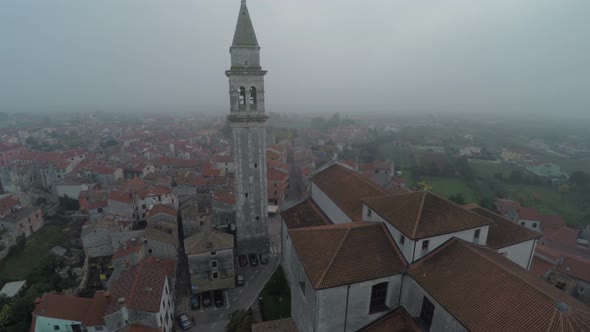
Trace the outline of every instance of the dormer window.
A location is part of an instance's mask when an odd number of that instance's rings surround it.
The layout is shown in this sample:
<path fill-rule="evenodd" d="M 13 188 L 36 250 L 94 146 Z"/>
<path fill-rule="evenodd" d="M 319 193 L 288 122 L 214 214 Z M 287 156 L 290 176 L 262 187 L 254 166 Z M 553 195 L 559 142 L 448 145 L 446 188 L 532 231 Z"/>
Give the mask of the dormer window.
<path fill-rule="evenodd" d="M 479 243 L 480 233 L 480 229 L 476 229 L 474 235 L 474 240 L 473 242 L 477 244 Z"/>
<path fill-rule="evenodd" d="M 372 210 L 371 209 L 367 209 L 367 217 L 371 217 L 372 215 Z"/>

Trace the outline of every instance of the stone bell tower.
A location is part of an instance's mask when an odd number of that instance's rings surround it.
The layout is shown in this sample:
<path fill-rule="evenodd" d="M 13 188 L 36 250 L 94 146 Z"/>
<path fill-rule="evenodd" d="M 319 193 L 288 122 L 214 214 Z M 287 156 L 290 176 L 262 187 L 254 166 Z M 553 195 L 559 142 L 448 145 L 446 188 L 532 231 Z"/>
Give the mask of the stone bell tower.
<path fill-rule="evenodd" d="M 233 154 L 235 169 L 236 227 L 237 250 L 238 254 L 261 253 L 269 253 L 269 242 L 266 156 L 265 152 L 266 144 L 266 122 L 268 118 L 265 112 L 264 97 L 264 76 L 267 72 L 262 70 L 260 64 L 260 47 L 257 40 L 245 0 L 242 0 L 232 44 L 230 48 L 231 60 L 231 68 L 225 72 L 229 80 L 230 110 L 228 120 L 233 133 Z"/>

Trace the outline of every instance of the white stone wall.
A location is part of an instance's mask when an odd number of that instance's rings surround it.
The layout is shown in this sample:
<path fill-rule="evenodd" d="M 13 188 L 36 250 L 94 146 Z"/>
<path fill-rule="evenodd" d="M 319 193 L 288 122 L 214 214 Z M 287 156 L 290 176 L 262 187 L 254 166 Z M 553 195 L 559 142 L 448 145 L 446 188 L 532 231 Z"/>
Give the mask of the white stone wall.
<path fill-rule="evenodd" d="M 328 217 L 334 224 L 338 223 L 351 222 L 353 221 L 320 189 L 316 184 L 312 182 L 312 186 L 311 195 L 312 199 L 318 206 Z"/>
<path fill-rule="evenodd" d="M 539 221 L 533 220 L 520 219 L 517 223 L 537 232 L 541 232 L 541 226 Z"/>
<path fill-rule="evenodd" d="M 468 330 L 425 291 L 414 279 L 405 274 L 402 286 L 402 291 L 400 301 L 400 306 L 403 306 L 410 315 L 415 318 L 420 316 L 422 306 L 422 302 L 424 297 L 428 298 L 435 308 L 431 327 L 429 331 L 434 332 L 444 331 L 445 332 L 453 331 L 462 332 L 467 332 Z"/>
<path fill-rule="evenodd" d="M 528 270 L 530 266 L 534 252 L 537 240 L 533 239 L 528 241 L 522 242 L 517 244 L 495 250 L 502 254 L 509 259 L 524 268 Z"/>
<path fill-rule="evenodd" d="M 414 256 L 412 262 L 417 260 L 446 242 L 453 237 L 455 237 L 474 243 L 474 234 L 476 229 L 480 229 L 480 233 L 479 240 L 477 244 L 481 245 L 485 245 L 487 242 L 487 237 L 489 226 L 485 224 L 485 226 L 480 227 L 457 232 L 446 234 L 428 238 L 420 239 L 416 241 L 415 246 Z M 424 252 L 422 250 L 422 242 L 429 240 L 429 247 L 428 251 Z"/>
<path fill-rule="evenodd" d="M 406 260 L 406 261 L 411 262 L 413 258 L 414 252 L 414 241 L 405 235 L 405 240 L 403 246 L 401 243 L 401 237 L 402 233 L 393 226 L 374 211 L 371 212 L 371 216 L 368 215 L 369 208 L 363 204 L 363 221 L 374 222 L 381 222 L 385 224 L 390 234 Z"/>

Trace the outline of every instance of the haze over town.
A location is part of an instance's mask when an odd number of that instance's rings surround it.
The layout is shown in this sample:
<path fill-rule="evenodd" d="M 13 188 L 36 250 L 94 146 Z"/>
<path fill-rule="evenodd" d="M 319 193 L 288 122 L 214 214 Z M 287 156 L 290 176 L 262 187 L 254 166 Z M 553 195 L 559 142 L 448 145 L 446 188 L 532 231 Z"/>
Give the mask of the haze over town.
<path fill-rule="evenodd" d="M 586 116 L 590 103 L 590 44 L 586 40 L 590 32 L 590 24 L 586 16 L 590 9 L 588 1 L 505 0 L 489 2 L 463 0 L 418 2 L 373 0 L 364 2 L 346 1 L 258 1 L 252 3 L 259 39 L 265 41 L 261 56 L 269 73 L 268 109 L 279 112 L 318 112 L 371 113 L 441 112 L 554 114 Z M 161 111 L 223 112 L 227 100 L 224 77 L 228 47 L 233 30 L 233 18 L 226 13 L 235 12 L 235 1 L 179 1 L 172 4 L 155 1 L 120 1 L 112 0 L 77 3 L 65 0 L 46 1 L 4 0 L 0 14 L 0 66 L 3 70 L 0 91 L 3 111 L 28 111 Z"/>
<path fill-rule="evenodd" d="M 222 0 L 163 2 L 143 0 L 89 2 L 6 0 L 0 14 L 0 297 L 0 332 L 172 332 L 181 330 L 223 332 L 307 332 L 590 331 L 590 61 L 588 3 L 580 1 L 319 1 Z"/>

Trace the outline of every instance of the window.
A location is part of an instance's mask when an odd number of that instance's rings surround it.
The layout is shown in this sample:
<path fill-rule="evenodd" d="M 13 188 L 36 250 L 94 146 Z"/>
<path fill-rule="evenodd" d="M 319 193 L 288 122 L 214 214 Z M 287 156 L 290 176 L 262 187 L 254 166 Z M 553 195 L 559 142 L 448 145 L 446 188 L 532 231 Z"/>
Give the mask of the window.
<path fill-rule="evenodd" d="M 259 216 L 256 216 L 256 221 L 259 221 L 260 220 Z"/>
<path fill-rule="evenodd" d="M 218 277 L 218 272 L 214 272 L 213 271 L 212 276 L 213 279 L 217 279 Z"/>
<path fill-rule="evenodd" d="M 202 221 L 200 221 L 200 226 L 203 226 L 204 224 L 204 222 Z"/>
<path fill-rule="evenodd" d="M 523 222 L 519 223 L 523 226 L 525 226 L 525 222 Z"/>
<path fill-rule="evenodd" d="M 420 313 L 420 317 L 419 317 L 422 324 L 423 324 L 429 329 L 431 326 L 434 313 L 434 305 L 424 296 L 423 298 L 421 311 Z"/>
<path fill-rule="evenodd" d="M 479 243 L 480 231 L 480 229 L 476 229 L 474 235 L 474 243 L 477 243 L 475 244 Z"/>
<path fill-rule="evenodd" d="M 245 197 L 248 198 L 248 193 L 245 193 Z"/>
<path fill-rule="evenodd" d="M 276 191 L 274 191 L 274 194 L 277 195 L 279 193 Z"/>
<path fill-rule="evenodd" d="M 403 245 L 405 244 L 405 237 L 404 235 L 400 235 L 400 244 Z"/>
<path fill-rule="evenodd" d="M 215 256 L 216 255 L 216 251 L 214 251 L 210 252 L 210 254 L 211 256 Z"/>
<path fill-rule="evenodd" d="M 299 282 L 299 287 L 304 297 L 305 295 L 305 282 L 303 281 L 301 282 Z"/>
<path fill-rule="evenodd" d="M 218 266 L 218 261 L 216 260 L 212 260 L 211 263 L 211 267 L 213 268 L 217 268 Z"/>
<path fill-rule="evenodd" d="M 152 254 L 152 249 L 148 249 L 148 253 L 151 254 Z"/>
<path fill-rule="evenodd" d="M 422 243 L 422 251 L 428 251 L 429 244 L 429 240 L 424 240 Z"/>
<path fill-rule="evenodd" d="M 384 282 L 372 286 L 371 293 L 371 297 L 369 311 L 370 314 L 386 310 L 388 309 L 386 302 L 388 283 Z"/>
<path fill-rule="evenodd" d="M 533 223 L 532 226 L 533 228 L 537 228 L 537 223 Z"/>
<path fill-rule="evenodd" d="M 245 93 L 245 88 L 241 86 L 240 88 L 239 86 L 239 93 L 238 100 L 239 108 L 244 108 L 245 106 L 245 101 L 246 95 L 245 97 L 246 91 Z"/>
<path fill-rule="evenodd" d="M 53 330 L 60 330 L 60 327 L 58 325 L 54 325 L 53 328 Z"/>
<path fill-rule="evenodd" d="M 277 187 L 277 183 L 274 183 L 274 187 L 276 188 Z"/>
<path fill-rule="evenodd" d="M 252 86 L 251 85 L 249 92 L 249 101 L 250 105 L 251 105 L 255 106 L 257 102 L 257 96 L 256 87 Z"/>
<path fill-rule="evenodd" d="M 585 290 L 583 286 L 582 288 L 581 285 L 578 290 L 579 295 L 580 294 L 583 294 Z"/>
<path fill-rule="evenodd" d="M 367 209 L 367 216 L 370 217 L 371 217 L 372 213 L 372 210 L 371 209 Z"/>
<path fill-rule="evenodd" d="M 257 168 L 257 163 L 254 163 L 254 168 Z"/>

